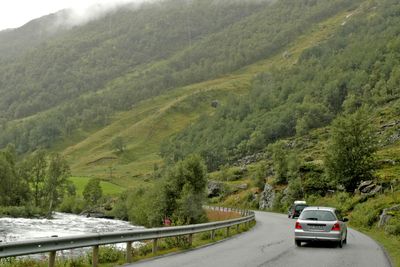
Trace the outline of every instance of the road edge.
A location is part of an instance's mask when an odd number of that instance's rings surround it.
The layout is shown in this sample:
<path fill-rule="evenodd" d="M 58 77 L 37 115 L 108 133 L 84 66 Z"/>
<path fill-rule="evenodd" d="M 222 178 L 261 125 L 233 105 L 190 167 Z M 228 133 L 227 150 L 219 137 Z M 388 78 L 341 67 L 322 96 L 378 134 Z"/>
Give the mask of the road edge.
<path fill-rule="evenodd" d="M 358 232 L 359 233 L 369 238 L 370 239 L 379 246 L 385 256 L 386 259 L 390 267 L 395 267 L 394 262 L 390 254 L 386 249 L 380 242 L 369 235 L 360 229 L 359 229 L 352 227 L 348 227 L 351 229 Z"/>

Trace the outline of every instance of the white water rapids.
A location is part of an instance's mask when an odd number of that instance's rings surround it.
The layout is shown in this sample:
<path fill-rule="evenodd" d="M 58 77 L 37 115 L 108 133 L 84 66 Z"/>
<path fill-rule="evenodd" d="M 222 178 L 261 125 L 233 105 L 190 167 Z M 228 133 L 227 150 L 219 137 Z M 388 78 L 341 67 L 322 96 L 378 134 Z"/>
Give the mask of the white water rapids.
<path fill-rule="evenodd" d="M 34 240 L 42 238 L 48 238 L 53 236 L 64 237 L 78 235 L 97 233 L 113 232 L 128 231 L 143 228 L 143 227 L 134 226 L 127 222 L 119 220 L 92 218 L 77 215 L 61 213 L 55 213 L 52 219 L 35 219 L 13 218 L 0 218 L 0 241 L 5 242 L 29 240 Z M 82 253 L 82 250 L 74 250 L 74 252 L 71 251 L 71 255 L 76 255 Z M 126 244 L 121 244 L 116 246 L 123 249 Z"/>
<path fill-rule="evenodd" d="M 40 238 L 47 238 L 53 236 L 63 237 L 77 235 L 96 233 L 101 233 L 118 231 L 127 231 L 141 228 L 142 227 L 133 226 L 128 222 L 117 220 L 93 218 L 88 218 L 84 216 L 60 213 L 54 213 L 54 219 L 34 219 L 12 218 L 0 218 L 0 240 L 4 242 L 26 240 L 30 240 Z"/>

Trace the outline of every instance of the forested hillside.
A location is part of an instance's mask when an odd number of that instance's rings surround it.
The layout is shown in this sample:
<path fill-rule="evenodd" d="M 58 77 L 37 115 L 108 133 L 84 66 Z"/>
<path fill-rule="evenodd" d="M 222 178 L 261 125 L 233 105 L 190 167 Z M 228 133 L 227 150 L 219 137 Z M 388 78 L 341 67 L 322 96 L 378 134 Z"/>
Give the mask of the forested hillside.
<path fill-rule="evenodd" d="M 304 51 L 296 65 L 261 73 L 254 78 L 249 96 L 232 98 L 228 104 L 218 109 L 215 115 L 205 117 L 163 145 L 163 152 L 165 159 L 178 160 L 192 153 L 199 153 L 205 158 L 209 169 L 214 170 L 227 163 L 232 163 L 241 158 L 264 150 L 267 145 L 286 137 L 304 135 L 312 129 L 327 125 L 340 113 L 352 113 L 364 104 L 377 108 L 400 97 L 400 40 L 398 36 L 400 28 L 400 4 L 395 1 L 365 1 L 365 4 L 351 13 L 348 18 L 332 37 L 318 45 Z"/>
<path fill-rule="evenodd" d="M 52 39 L 14 61 L 1 67 L 1 90 L 3 94 L 0 105 L 2 116 L 7 121 L 27 117 L 52 108 L 51 114 L 42 115 L 25 122 L 23 130 L 16 130 L 11 126 L 7 127 L 2 144 L 13 138 L 18 140 L 18 149 L 23 152 L 39 146 L 48 146 L 56 139 L 87 123 L 101 125 L 105 124 L 111 113 L 116 110 L 129 108 L 139 100 L 156 94 L 149 85 L 144 91 L 139 89 L 149 83 L 152 79 L 144 79 L 139 73 L 160 61 L 165 60 L 203 37 L 220 30 L 257 10 L 260 5 L 251 1 L 244 4 L 226 2 L 222 7 L 212 1 L 200 1 L 190 4 L 183 1 L 168 1 L 150 5 L 145 5 L 138 9 L 132 9 L 128 6 L 97 20 L 80 27 L 75 27 L 63 35 Z M 104 87 L 117 77 L 136 76 L 136 81 L 117 81 L 109 88 Z M 38 131 L 45 138 L 36 144 L 28 139 Z M 102 93 L 94 94 L 102 89 Z M 166 89 L 171 86 L 162 86 Z M 141 85 L 136 83 L 146 83 Z"/>
<path fill-rule="evenodd" d="M 218 77 L 275 54 L 299 36 L 305 33 L 315 24 L 338 13 L 357 7 L 360 1 L 292 1 L 286 0 L 274 2 L 266 1 L 193 1 L 172 0 L 147 4 L 135 9 L 124 7 L 99 19 L 71 29 L 46 41 L 12 61 L 8 61 L 0 66 L 0 91 L 2 95 L 0 102 L 1 123 L 0 146 L 15 142 L 18 153 L 24 153 L 41 147 L 49 148 L 79 132 L 91 131 L 110 123 L 115 112 L 130 109 L 142 100 L 150 98 L 174 88 Z"/>

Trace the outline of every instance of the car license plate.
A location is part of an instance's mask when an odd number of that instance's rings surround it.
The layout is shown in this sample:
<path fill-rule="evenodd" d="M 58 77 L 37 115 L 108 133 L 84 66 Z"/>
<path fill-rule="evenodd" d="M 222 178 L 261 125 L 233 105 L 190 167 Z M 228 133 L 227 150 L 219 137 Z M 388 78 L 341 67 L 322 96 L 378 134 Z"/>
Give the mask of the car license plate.
<path fill-rule="evenodd" d="M 324 230 L 324 226 L 322 225 L 309 225 L 310 230 L 316 230 L 320 231 Z"/>

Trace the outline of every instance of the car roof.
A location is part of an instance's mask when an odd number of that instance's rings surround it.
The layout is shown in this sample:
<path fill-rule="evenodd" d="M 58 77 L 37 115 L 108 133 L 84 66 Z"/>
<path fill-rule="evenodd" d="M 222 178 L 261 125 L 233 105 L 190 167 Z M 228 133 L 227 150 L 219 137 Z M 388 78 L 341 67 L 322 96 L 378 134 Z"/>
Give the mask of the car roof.
<path fill-rule="evenodd" d="M 303 211 L 312 210 L 321 210 L 334 212 L 337 209 L 332 207 L 328 207 L 312 206 L 308 206 L 310 207 L 306 207 Z"/>

